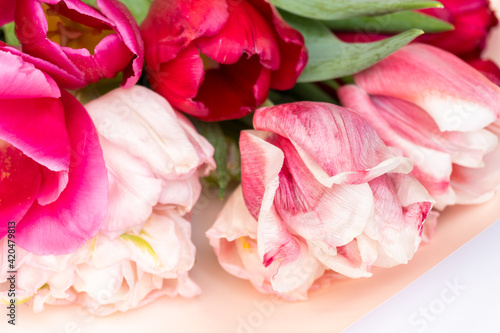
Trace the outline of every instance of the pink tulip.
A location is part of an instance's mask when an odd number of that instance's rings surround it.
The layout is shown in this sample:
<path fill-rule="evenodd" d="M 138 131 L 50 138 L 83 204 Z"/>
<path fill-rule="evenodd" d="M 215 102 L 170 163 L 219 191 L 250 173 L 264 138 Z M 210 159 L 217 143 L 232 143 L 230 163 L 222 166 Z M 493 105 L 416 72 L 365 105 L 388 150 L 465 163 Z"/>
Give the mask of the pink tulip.
<path fill-rule="evenodd" d="M 130 89 L 119 88 L 85 105 L 99 133 L 108 172 L 110 199 L 106 221 L 100 232 L 114 238 L 130 230 L 139 232 L 155 207 L 170 207 L 182 214 L 191 211 L 201 192 L 200 176 L 206 176 L 209 171 L 215 168 L 215 163 L 212 157 L 214 149 L 194 128 L 184 116 L 173 110 L 165 99 L 151 90 L 140 86 L 135 86 Z"/>
<path fill-rule="evenodd" d="M 98 9 L 76 0 L 17 0 L 15 12 L 16 35 L 22 46 L 23 51 L 33 56 L 50 62 L 58 66 L 62 76 L 69 75 L 73 80 L 58 80 L 59 84 L 66 88 L 72 89 L 81 88 L 102 78 L 114 78 L 118 73 L 123 72 L 123 86 L 129 87 L 135 84 L 141 75 L 144 49 L 137 25 L 127 8 L 117 0 L 97 0 Z"/>
<path fill-rule="evenodd" d="M 83 106 L 67 92 L 61 91 L 52 78 L 19 56 L 0 49 L 0 64 L 2 68 L 0 75 L 0 222 L 0 238 L 7 234 L 9 221 L 16 222 L 16 244 L 29 251 L 39 254 L 62 254 L 74 251 L 97 233 L 103 223 L 107 205 L 107 178 L 102 152 L 94 125 Z"/>
<path fill-rule="evenodd" d="M 292 88 L 306 64 L 307 58 L 303 37 L 283 20 L 275 8 L 266 0 L 216 0 L 212 1 L 202 0 L 181 1 L 155 0 L 151 6 L 149 13 L 141 27 L 141 31 L 146 47 L 146 60 L 149 80 L 153 89 L 169 100 L 175 108 L 204 120 L 211 121 L 240 118 L 248 114 L 265 102 L 270 88 L 284 90 Z"/>
<path fill-rule="evenodd" d="M 481 74 L 455 56 L 437 48 L 422 44 L 413 44 L 402 49 L 371 68 L 354 76 L 357 86 L 350 85 L 341 88 L 338 93 L 343 105 L 354 110 L 369 121 L 386 144 L 397 148 L 415 163 L 413 174 L 427 189 L 437 202 L 436 207 L 441 209 L 448 205 L 458 203 L 476 203 L 489 199 L 500 182 L 500 172 L 496 170 L 496 160 L 500 158 L 500 150 L 497 145 L 499 132 L 490 125 L 500 116 L 500 89 Z M 469 173 L 474 173 L 478 177 L 473 179 Z M 483 178 L 489 181 L 484 183 Z"/>
<path fill-rule="evenodd" d="M 242 131 L 240 142 L 242 161 L 242 186 L 233 195 L 207 234 L 222 266 L 236 276 L 248 279 L 262 292 L 278 294 L 289 299 L 305 299 L 307 290 L 328 269 L 353 278 L 370 276 L 370 266 L 388 267 L 406 262 L 412 257 L 418 246 L 423 223 L 434 202 L 423 187 L 409 174 L 413 165 L 408 159 L 394 155 L 365 120 L 347 109 L 324 103 L 303 102 L 259 109 L 255 113 L 254 126 L 258 131 Z"/>

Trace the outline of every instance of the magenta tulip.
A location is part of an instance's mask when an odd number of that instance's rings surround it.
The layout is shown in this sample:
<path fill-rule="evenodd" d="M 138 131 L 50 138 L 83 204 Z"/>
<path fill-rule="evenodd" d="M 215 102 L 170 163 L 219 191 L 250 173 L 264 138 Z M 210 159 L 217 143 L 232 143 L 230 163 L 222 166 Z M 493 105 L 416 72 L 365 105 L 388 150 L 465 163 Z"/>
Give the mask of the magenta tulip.
<path fill-rule="evenodd" d="M 8 231 L 8 222 L 13 221 L 16 225 L 16 244 L 29 251 L 39 254 L 62 254 L 74 251 L 97 233 L 103 223 L 107 205 L 107 179 L 103 156 L 94 125 L 82 105 L 68 93 L 60 90 L 53 79 L 18 56 L 0 49 L 0 65 L 3 69 L 0 75 L 0 217 L 0 237 L 4 237 Z"/>
<path fill-rule="evenodd" d="M 73 77 L 74 81 L 61 80 L 57 82 L 65 88 L 74 89 L 83 87 L 90 83 L 96 82 L 102 78 L 114 78 L 118 73 L 123 72 L 123 86 L 128 87 L 133 86 L 139 79 L 142 69 L 144 49 L 137 25 L 127 8 L 117 0 L 97 0 L 98 9 L 76 0 L 17 0 L 15 12 L 16 35 L 20 42 L 24 52 L 57 65 L 61 71 Z"/>

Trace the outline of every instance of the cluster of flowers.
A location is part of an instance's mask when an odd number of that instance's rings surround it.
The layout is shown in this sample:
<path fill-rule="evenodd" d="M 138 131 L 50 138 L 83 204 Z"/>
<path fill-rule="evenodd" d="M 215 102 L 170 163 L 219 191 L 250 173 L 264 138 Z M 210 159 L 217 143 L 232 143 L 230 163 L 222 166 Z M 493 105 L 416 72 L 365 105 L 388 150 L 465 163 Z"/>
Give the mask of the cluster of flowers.
<path fill-rule="evenodd" d="M 195 248 L 191 241 L 190 213 L 202 190 L 199 179 L 215 168 L 214 149 L 179 110 L 201 120 L 212 121 L 242 118 L 266 102 L 270 89 L 286 90 L 293 87 L 309 59 L 302 35 L 290 27 L 267 0 L 203 0 L 183 1 L 155 0 L 140 28 L 126 7 L 117 0 L 97 0 L 95 7 L 78 0 L 1 0 L 0 25 L 14 20 L 20 48 L 0 43 L 0 232 L 2 252 L 6 249 L 7 222 L 16 221 L 18 297 L 40 312 L 46 304 L 66 304 L 77 302 L 93 313 L 103 315 L 140 306 L 162 295 L 193 297 L 201 291 L 187 275 L 194 263 Z M 336 93 L 343 106 L 324 103 L 300 102 L 256 109 L 252 129 L 240 133 L 241 181 L 207 234 L 222 266 L 230 273 L 249 280 L 261 292 L 274 293 L 290 300 L 305 299 L 310 288 L 337 274 L 355 278 L 368 277 L 372 266 L 389 267 L 410 261 L 422 239 L 432 233 L 437 215 L 430 210 L 456 204 L 479 203 L 490 199 L 500 183 L 500 126 L 500 89 L 485 76 L 457 56 L 435 46 L 413 43 L 354 76 L 354 84 L 341 86 Z M 83 105 L 70 92 L 119 75 L 123 86 Z M 478 8 L 489 12 L 481 33 L 484 38 L 496 22 L 487 2 Z M 8 263 L 5 253 L 0 257 L 0 283 L 6 283 Z M 150 89 L 135 84 L 140 80 L 144 61 Z M 477 50 L 475 62 L 494 81 L 495 71 L 482 68 Z M 439 40 L 452 38 L 441 34 L 428 43 L 440 46 Z M 484 48 L 484 40 L 472 49 Z"/>

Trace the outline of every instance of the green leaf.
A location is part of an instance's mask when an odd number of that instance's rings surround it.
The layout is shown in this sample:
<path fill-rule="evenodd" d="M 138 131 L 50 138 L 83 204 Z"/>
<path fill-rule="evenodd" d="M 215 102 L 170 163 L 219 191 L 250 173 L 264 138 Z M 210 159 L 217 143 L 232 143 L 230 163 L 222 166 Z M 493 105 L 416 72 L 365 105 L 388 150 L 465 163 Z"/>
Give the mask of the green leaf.
<path fill-rule="evenodd" d="M 120 2 L 124 3 L 128 8 L 137 21 L 138 25 L 140 25 L 146 17 L 150 7 L 153 0 L 120 0 Z"/>
<path fill-rule="evenodd" d="M 335 31 L 349 31 L 375 33 L 396 33 L 411 29 L 420 29 L 427 33 L 435 33 L 453 30 L 454 26 L 447 22 L 425 14 L 411 11 L 405 11 L 396 13 L 372 17 L 364 17 L 336 20 L 322 21 L 325 25 Z"/>
<path fill-rule="evenodd" d="M 354 74 L 373 65 L 404 46 L 423 33 L 423 30 L 413 29 L 380 41 L 368 43 L 344 43 L 333 34 L 325 25 L 320 22 L 283 12 L 283 16 L 287 22 L 302 33 L 305 39 L 306 46 L 309 52 L 309 59 L 306 67 L 297 82 L 311 82 L 327 80 L 346 76 Z"/>
<path fill-rule="evenodd" d="M 124 234 L 120 236 L 122 239 L 130 241 L 137 247 L 142 251 L 148 255 L 153 258 L 156 264 L 159 265 L 160 262 L 158 257 L 154 250 L 149 243 L 139 236 L 130 234 Z"/>
<path fill-rule="evenodd" d="M 316 85 L 312 83 L 297 83 L 291 90 L 292 93 L 301 100 L 308 101 L 320 102 L 324 102 L 334 104 L 338 104 L 338 102 L 332 97 L 322 90 Z"/>
<path fill-rule="evenodd" d="M 139 26 L 145 18 L 149 10 L 149 8 L 153 0 L 118 0 L 126 5 L 136 20 Z M 82 2 L 95 7 L 98 8 L 96 0 L 82 0 Z"/>
<path fill-rule="evenodd" d="M 228 149 L 224 133 L 219 124 L 214 122 L 205 122 L 194 119 L 192 119 L 193 124 L 201 135 L 205 137 L 210 142 L 214 148 L 214 159 L 216 163 L 216 168 L 217 180 L 219 188 L 219 197 L 223 198 L 229 181 L 227 166 L 227 155 Z"/>
<path fill-rule="evenodd" d="M 14 22 L 12 22 L 2 26 L 5 38 L 5 42 L 10 45 L 20 45 L 20 44 L 14 32 L 15 26 Z"/>
<path fill-rule="evenodd" d="M 436 1 L 418 0 L 270 0 L 274 5 L 289 12 L 305 17 L 322 20 L 329 20 L 350 18 L 364 16 L 373 16 L 386 14 L 400 11 L 421 9 L 434 7 L 443 8 L 442 4 Z"/>

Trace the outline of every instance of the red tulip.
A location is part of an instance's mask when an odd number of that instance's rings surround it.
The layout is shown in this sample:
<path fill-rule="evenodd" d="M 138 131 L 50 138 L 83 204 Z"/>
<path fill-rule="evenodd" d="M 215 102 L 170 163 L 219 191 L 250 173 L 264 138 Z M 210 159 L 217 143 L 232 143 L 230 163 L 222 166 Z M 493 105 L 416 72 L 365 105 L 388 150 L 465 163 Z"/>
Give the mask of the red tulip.
<path fill-rule="evenodd" d="M 212 121 L 239 118 L 251 112 L 266 100 L 270 88 L 283 90 L 292 88 L 306 64 L 307 58 L 303 37 L 286 23 L 272 5 L 265 0 L 191 0 L 187 1 L 157 0 L 152 4 L 148 15 L 141 27 L 146 49 L 146 63 L 148 67 L 148 75 L 152 88 L 169 100 L 174 107 L 201 119 Z"/>
<path fill-rule="evenodd" d="M 0 0 L 0 7 L 2 8 L 0 12 L 0 26 L 1 26 L 12 21 L 13 21 L 14 18 L 15 0 Z"/>
<path fill-rule="evenodd" d="M 421 11 L 425 13 L 446 21 L 454 25 L 455 29 L 451 31 L 434 34 L 426 34 L 418 38 L 417 41 L 433 45 L 455 54 L 465 59 L 472 58 L 478 58 L 484 48 L 488 34 L 491 28 L 495 26 L 498 22 L 494 13 L 490 8 L 490 4 L 488 0 L 444 0 L 440 1 L 444 6 L 444 9 L 433 8 Z"/>
<path fill-rule="evenodd" d="M 97 0 L 98 9 L 76 0 L 17 0 L 15 11 L 15 31 L 24 52 L 57 65 L 60 72 L 65 72 L 65 76 L 74 77 L 71 81 L 66 80 L 58 81 L 61 86 L 71 89 L 81 88 L 102 78 L 114 78 L 118 73 L 123 72 L 123 85 L 127 87 L 135 84 L 141 75 L 144 49 L 137 25 L 131 14 L 123 4 L 116 0 Z"/>

